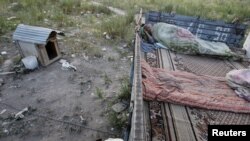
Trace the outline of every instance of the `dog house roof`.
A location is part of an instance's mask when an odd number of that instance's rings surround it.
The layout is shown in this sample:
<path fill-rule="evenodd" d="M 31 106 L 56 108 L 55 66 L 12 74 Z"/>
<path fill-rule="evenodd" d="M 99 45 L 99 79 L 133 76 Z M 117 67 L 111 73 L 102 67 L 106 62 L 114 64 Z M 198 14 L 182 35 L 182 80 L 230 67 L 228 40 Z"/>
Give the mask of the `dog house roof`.
<path fill-rule="evenodd" d="M 13 40 L 18 41 L 22 41 L 37 44 L 46 44 L 47 42 L 47 40 L 51 34 L 51 33 L 56 34 L 57 32 L 57 31 L 47 28 L 42 27 L 32 26 L 21 24 L 19 24 L 16 29 L 14 33 L 13 34 Z"/>

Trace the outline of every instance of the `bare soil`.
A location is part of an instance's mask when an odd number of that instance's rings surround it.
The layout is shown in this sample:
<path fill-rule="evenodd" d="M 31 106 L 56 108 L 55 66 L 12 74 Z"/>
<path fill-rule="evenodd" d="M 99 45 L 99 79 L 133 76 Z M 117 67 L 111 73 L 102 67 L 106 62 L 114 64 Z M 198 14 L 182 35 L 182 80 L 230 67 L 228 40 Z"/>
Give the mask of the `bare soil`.
<path fill-rule="evenodd" d="M 75 55 L 67 52 L 69 47 L 64 45 L 64 38 L 59 41 L 60 49 L 64 55 L 61 57 L 76 66 L 77 71 L 69 70 L 62 70 L 59 60 L 46 67 L 40 67 L 34 71 L 9 75 L 0 75 L 0 78 L 3 79 L 3 84 L 0 88 L 0 113 L 5 112 L 0 115 L 0 140 L 7 141 L 33 141 L 37 140 L 44 141 L 68 140 L 77 141 L 94 141 L 98 139 L 106 139 L 114 136 L 107 133 L 101 133 L 82 127 L 84 126 L 120 135 L 120 133 L 110 125 L 107 119 L 107 110 L 109 101 L 113 98 L 118 95 L 120 86 L 120 79 L 125 76 L 129 76 L 130 60 L 126 57 L 121 57 L 120 52 L 127 52 L 130 50 L 122 44 L 115 45 L 99 44 L 98 47 L 107 49 L 102 51 L 103 57 L 97 57 L 89 56 L 83 52 Z M 11 71 L 15 65 L 14 57 L 19 54 L 11 39 L 11 34 L 1 38 L 0 51 L 8 51 L 1 66 L 1 71 Z M 23 119 L 16 120 L 13 115 L 26 107 L 30 107 L 29 111 L 25 113 Z M 105 72 L 112 81 L 112 84 L 107 85 L 104 78 Z M 98 97 L 96 94 L 97 87 L 103 91 L 103 98 Z M 107 56 L 112 56 L 116 60 L 110 61 Z"/>

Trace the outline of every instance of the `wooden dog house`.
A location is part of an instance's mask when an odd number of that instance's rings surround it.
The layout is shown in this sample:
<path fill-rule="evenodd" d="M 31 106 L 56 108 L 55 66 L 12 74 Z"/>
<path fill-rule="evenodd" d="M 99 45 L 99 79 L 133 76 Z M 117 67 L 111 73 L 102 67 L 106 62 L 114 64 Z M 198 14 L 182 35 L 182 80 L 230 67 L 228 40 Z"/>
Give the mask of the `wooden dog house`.
<path fill-rule="evenodd" d="M 13 35 L 13 39 L 20 52 L 22 56 L 23 57 L 32 56 L 36 56 L 39 62 L 42 66 L 45 66 L 50 64 L 60 58 L 61 56 L 58 45 L 57 38 L 57 31 L 47 28 L 32 26 L 27 25 L 19 24 L 16 29 Z"/>

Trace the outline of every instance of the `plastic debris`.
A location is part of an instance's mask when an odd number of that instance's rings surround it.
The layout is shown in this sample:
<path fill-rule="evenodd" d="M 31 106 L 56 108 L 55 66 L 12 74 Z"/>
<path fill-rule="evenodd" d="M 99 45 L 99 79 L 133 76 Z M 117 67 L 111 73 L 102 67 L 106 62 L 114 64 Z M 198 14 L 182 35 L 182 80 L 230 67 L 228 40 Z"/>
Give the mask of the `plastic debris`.
<path fill-rule="evenodd" d="M 38 62 L 36 56 L 28 56 L 24 58 L 23 57 L 22 61 L 26 69 L 32 70 L 38 67 Z"/>
<path fill-rule="evenodd" d="M 106 31 L 105 33 L 104 31 L 103 36 L 106 38 L 104 39 L 110 40 L 111 38 Z"/>
<path fill-rule="evenodd" d="M 5 112 L 8 110 L 4 109 L 0 112 L 0 115 L 5 113 Z"/>
<path fill-rule="evenodd" d="M 28 107 L 25 108 L 19 112 L 15 114 L 15 119 L 20 119 L 24 118 L 24 113 L 27 112 L 28 112 Z"/>
<path fill-rule="evenodd" d="M 106 51 L 107 49 L 106 48 L 102 48 L 102 51 Z"/>
<path fill-rule="evenodd" d="M 77 69 L 77 68 L 65 60 L 63 59 L 62 59 L 59 61 L 62 65 L 62 69 L 64 70 L 73 69 L 75 72 Z"/>
<path fill-rule="evenodd" d="M 1 54 L 2 55 L 6 55 L 8 53 L 6 51 L 2 51 Z"/>

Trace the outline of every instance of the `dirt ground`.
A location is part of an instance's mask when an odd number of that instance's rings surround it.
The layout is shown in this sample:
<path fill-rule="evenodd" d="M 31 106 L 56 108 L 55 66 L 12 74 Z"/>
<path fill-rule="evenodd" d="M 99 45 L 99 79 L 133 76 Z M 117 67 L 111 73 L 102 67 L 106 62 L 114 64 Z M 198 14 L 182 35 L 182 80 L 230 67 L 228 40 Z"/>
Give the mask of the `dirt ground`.
<path fill-rule="evenodd" d="M 46 67 L 41 67 L 31 72 L 6 75 L 0 75 L 0 77 L 3 81 L 0 91 L 0 140 L 7 141 L 33 141 L 37 140 L 44 141 L 68 140 L 77 141 L 94 141 L 100 139 L 105 139 L 115 136 L 109 133 L 116 134 L 118 131 L 109 124 L 106 112 L 110 100 L 118 95 L 122 79 L 129 76 L 131 60 L 127 56 L 121 57 L 121 52 L 128 52 L 131 50 L 122 43 L 113 46 L 100 44 L 98 47 L 102 49 L 102 53 L 103 57 L 88 56 L 84 51 L 77 54 L 67 53 L 69 46 L 64 44 L 64 37 L 60 37 L 59 46 L 63 54 L 62 58 L 68 61 L 77 68 L 77 71 L 62 69 L 61 64 L 57 61 Z M 12 70 L 16 63 L 14 58 L 19 54 L 12 41 L 11 33 L 1 37 L 0 52 L 6 51 L 7 53 L 1 66 L 2 72 Z M 23 119 L 15 120 L 14 115 L 25 107 L 29 107 L 29 111 L 25 113 Z M 103 133 L 84 128 L 84 126 L 108 132 L 108 133 Z M 109 85 L 105 84 L 107 77 L 112 81 Z M 97 89 L 101 90 L 102 97 L 96 94 Z"/>

